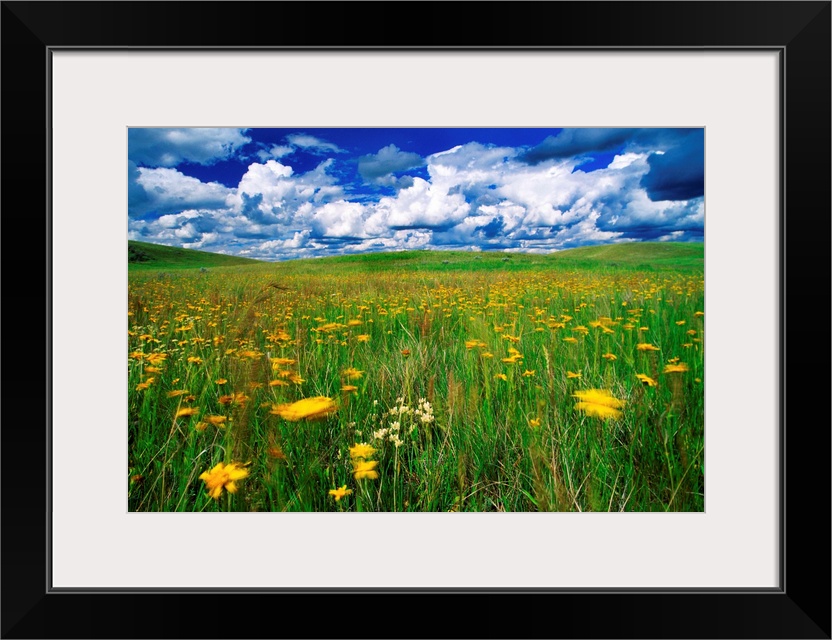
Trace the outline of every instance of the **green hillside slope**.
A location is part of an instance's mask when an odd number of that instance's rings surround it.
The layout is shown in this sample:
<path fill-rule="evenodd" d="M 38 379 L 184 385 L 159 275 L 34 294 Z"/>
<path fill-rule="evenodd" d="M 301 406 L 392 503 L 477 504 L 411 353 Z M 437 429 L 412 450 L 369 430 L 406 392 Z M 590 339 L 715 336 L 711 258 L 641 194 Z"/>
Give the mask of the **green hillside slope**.
<path fill-rule="evenodd" d="M 214 253 L 135 241 L 128 241 L 128 264 L 130 270 L 155 269 L 169 269 L 202 268 L 243 265 L 262 264 L 262 261 Z"/>

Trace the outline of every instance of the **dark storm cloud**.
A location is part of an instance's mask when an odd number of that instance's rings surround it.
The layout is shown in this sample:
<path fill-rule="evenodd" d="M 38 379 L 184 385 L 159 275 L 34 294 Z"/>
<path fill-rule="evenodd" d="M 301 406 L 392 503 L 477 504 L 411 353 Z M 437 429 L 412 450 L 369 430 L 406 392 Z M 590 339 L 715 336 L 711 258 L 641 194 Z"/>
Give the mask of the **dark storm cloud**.
<path fill-rule="evenodd" d="M 654 201 L 668 200 L 673 201 L 693 199 L 704 195 L 704 128 L 665 129 L 651 128 L 565 129 L 557 135 L 548 137 L 540 144 L 523 154 L 520 159 L 529 164 L 537 164 L 549 159 L 560 160 L 592 153 L 606 153 L 618 151 L 633 152 L 653 151 L 648 160 L 650 170 L 641 181 L 641 185 L 647 192 L 650 199 Z"/>
<path fill-rule="evenodd" d="M 685 145 L 672 148 L 661 155 L 652 153 L 647 160 L 651 170 L 641 179 L 641 185 L 647 192 L 650 199 L 654 201 L 669 200 L 690 200 L 704 195 L 704 133 L 688 136 Z"/>
<path fill-rule="evenodd" d="M 529 164 L 537 164 L 546 160 L 568 158 L 592 152 L 600 152 L 614 150 L 632 139 L 641 130 L 624 128 L 609 128 L 607 129 L 565 129 L 556 136 L 549 136 L 541 143 L 520 156 L 520 160 Z"/>

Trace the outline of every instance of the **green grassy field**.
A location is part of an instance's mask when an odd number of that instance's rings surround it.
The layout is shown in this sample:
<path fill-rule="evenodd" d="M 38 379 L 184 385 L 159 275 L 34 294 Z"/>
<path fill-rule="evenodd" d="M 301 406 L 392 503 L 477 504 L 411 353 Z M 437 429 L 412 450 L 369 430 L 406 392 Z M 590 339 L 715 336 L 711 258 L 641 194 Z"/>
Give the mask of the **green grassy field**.
<path fill-rule="evenodd" d="M 128 494 L 130 511 L 704 511 L 704 269 L 702 244 L 642 243 L 577 249 L 548 255 L 421 251 L 220 266 L 210 254 L 182 258 L 183 269 L 151 247 L 139 247 L 159 259 L 129 264 Z"/>

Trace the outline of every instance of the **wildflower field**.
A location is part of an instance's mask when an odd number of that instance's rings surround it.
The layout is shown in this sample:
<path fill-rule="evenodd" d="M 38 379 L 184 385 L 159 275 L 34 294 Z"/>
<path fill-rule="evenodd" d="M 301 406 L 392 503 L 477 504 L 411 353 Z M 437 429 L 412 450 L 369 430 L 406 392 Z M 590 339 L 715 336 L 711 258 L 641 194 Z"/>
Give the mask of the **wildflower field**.
<path fill-rule="evenodd" d="M 508 511 L 704 511 L 704 272 L 702 244 L 640 243 L 560 252 L 549 255 L 419 251 L 201 268 L 167 268 L 151 261 L 130 266 L 128 293 L 128 418 L 127 485 L 129 511 Z"/>

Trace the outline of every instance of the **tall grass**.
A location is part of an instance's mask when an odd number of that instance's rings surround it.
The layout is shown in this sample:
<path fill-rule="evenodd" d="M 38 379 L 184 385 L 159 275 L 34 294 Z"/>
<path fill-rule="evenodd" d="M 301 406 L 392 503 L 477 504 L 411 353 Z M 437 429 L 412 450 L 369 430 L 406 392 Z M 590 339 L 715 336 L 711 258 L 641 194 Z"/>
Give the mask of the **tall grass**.
<path fill-rule="evenodd" d="M 704 511 L 704 286 L 702 270 L 581 268 L 525 259 L 522 269 L 488 256 L 489 269 L 471 255 L 409 269 L 395 260 L 287 263 L 167 273 L 131 272 L 129 287 L 128 492 L 131 511 Z M 600 417 L 576 408 L 578 391 L 601 388 L 624 403 L 617 417 Z M 203 473 L 235 461 L 249 473 L 216 500 L 208 495 Z M 280 416 L 280 406 L 319 396 L 334 400 L 334 412 L 295 421 Z M 356 479 L 349 448 L 361 443 L 372 445 L 377 477 Z"/>

